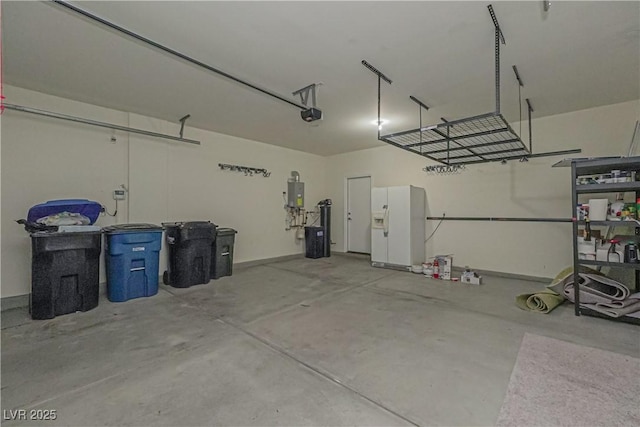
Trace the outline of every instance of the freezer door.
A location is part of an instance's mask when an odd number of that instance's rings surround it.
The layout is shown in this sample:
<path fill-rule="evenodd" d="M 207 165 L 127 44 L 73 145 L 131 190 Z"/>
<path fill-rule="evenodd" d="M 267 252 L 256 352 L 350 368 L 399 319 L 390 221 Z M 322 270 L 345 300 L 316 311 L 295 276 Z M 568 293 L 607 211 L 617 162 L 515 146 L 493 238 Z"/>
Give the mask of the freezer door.
<path fill-rule="evenodd" d="M 411 249 L 411 265 L 418 265 L 425 262 L 426 213 L 426 192 L 423 188 L 411 186 L 411 191 Z"/>
<path fill-rule="evenodd" d="M 408 266 L 412 266 L 411 251 L 411 207 L 410 186 L 401 186 L 399 187 L 388 187 L 389 216 L 388 251 L 388 262 L 395 265 Z"/>
<path fill-rule="evenodd" d="M 386 227 L 379 227 L 372 224 L 371 231 L 371 258 L 372 262 L 388 263 L 387 237 L 385 236 L 386 232 Z M 387 188 L 372 188 L 371 199 L 372 221 L 382 213 L 383 217 L 389 213 L 387 199 Z"/>

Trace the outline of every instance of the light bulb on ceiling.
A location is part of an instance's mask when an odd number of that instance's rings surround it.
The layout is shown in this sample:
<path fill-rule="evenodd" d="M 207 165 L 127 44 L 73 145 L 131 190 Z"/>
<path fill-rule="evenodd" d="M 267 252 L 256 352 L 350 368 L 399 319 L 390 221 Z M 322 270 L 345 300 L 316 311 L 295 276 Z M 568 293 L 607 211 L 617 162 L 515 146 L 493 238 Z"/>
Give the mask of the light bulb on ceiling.
<path fill-rule="evenodd" d="M 378 129 L 379 131 L 382 130 L 382 126 L 387 123 L 387 121 L 383 119 L 379 119 L 381 120 L 375 120 L 371 122 L 373 124 L 378 126 Z"/>

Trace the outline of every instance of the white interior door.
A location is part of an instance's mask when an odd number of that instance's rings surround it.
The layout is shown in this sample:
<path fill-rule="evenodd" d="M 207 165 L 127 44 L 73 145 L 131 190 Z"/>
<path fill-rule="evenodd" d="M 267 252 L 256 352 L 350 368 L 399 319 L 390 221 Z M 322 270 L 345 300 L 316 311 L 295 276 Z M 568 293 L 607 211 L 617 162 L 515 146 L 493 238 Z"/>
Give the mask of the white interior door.
<path fill-rule="evenodd" d="M 347 251 L 371 254 L 371 177 L 348 178 L 347 183 Z"/>

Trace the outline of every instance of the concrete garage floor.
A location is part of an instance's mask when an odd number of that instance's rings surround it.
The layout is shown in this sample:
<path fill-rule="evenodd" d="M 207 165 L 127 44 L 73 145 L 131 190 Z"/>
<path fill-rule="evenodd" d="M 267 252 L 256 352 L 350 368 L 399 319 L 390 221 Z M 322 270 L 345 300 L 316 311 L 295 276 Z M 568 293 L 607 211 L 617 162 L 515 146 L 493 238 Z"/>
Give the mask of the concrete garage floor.
<path fill-rule="evenodd" d="M 417 425 L 492 425 L 496 421 L 524 332 L 529 332 L 637 357 L 640 353 L 639 327 L 599 319 L 573 316 L 572 306 L 565 304 L 546 316 L 521 311 L 512 302 L 517 294 L 543 288 L 543 283 L 486 276 L 482 287 L 426 279 L 418 274 L 371 268 L 366 257 L 336 254 L 330 258 L 314 260 L 302 258 L 236 269 L 233 276 L 187 289 L 162 288 L 156 297 L 111 304 L 104 296 L 96 310 L 32 322 L 24 309 L 3 312 L 2 349 L 2 409 L 56 409 L 57 420 L 40 422 L 4 421 L 3 425 Z"/>

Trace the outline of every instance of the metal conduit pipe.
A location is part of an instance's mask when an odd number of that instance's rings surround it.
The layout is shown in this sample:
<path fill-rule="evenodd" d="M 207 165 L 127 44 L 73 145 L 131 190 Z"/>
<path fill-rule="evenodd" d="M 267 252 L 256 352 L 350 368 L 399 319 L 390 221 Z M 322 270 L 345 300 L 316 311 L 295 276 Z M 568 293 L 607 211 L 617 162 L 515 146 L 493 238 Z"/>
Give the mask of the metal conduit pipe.
<path fill-rule="evenodd" d="M 529 218 L 507 217 L 438 217 L 430 217 L 425 218 L 428 220 L 436 220 L 440 221 L 444 220 L 463 221 L 479 221 L 512 222 L 535 222 L 558 223 L 571 223 L 575 220 L 571 218 Z"/>
<path fill-rule="evenodd" d="M 63 120 L 116 130 L 144 135 L 152 137 L 160 138 L 200 145 L 200 141 L 164 134 L 133 128 L 77 117 L 38 109 L 11 104 L 4 104 L 5 109 L 28 113 Z"/>

